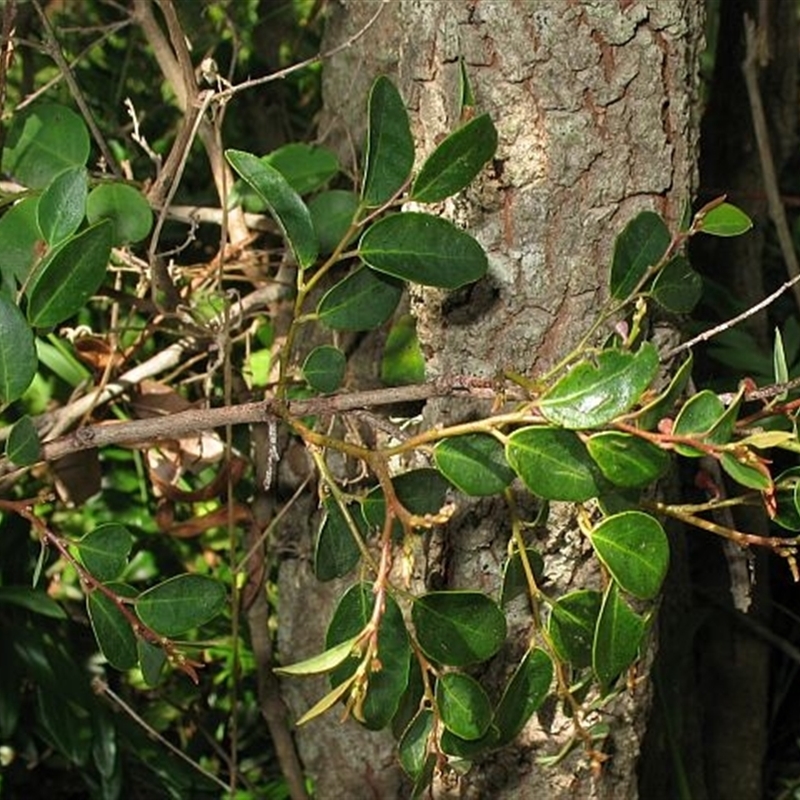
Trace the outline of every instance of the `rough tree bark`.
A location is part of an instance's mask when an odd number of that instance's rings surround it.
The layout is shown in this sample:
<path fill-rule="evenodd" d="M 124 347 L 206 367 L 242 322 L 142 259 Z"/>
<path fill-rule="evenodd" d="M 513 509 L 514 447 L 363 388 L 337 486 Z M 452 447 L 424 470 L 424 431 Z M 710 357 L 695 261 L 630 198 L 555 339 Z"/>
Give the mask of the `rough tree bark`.
<path fill-rule="evenodd" d="M 411 301 L 431 372 L 491 376 L 507 368 L 534 375 L 566 354 L 603 302 L 614 237 L 637 212 L 652 208 L 674 222 L 693 193 L 698 125 L 694 115 L 697 57 L 702 38 L 702 0 L 619 0 L 391 0 L 369 34 L 325 65 L 324 76 L 325 115 L 320 129 L 345 152 L 357 150 L 364 133 L 363 107 L 369 86 L 378 73 L 393 76 L 410 107 L 420 156 L 429 153 L 441 136 L 458 124 L 459 60 L 464 60 L 480 111 L 490 111 L 501 136 L 496 160 L 476 184 L 442 211 L 476 235 L 490 255 L 490 274 L 478 284 L 458 293 L 420 292 Z M 637 760 L 652 694 L 646 679 L 613 708 L 612 760 L 596 780 L 580 752 L 549 771 L 536 764 L 536 756 L 557 751 L 571 727 L 552 707 L 543 710 L 511 749 L 475 766 L 457 788 L 458 796 L 504 798 L 637 797 Z M 393 763 L 391 739 L 329 718 L 298 732 L 298 743 L 306 768 L 315 777 L 320 797 L 402 797 L 402 778 Z M 493 591 L 510 531 L 500 507 L 485 502 L 463 509 L 443 536 L 447 584 Z M 299 658 L 317 651 L 338 588 L 316 584 L 302 560 L 286 563 L 281 578 L 281 647 L 284 657 Z M 567 516 L 555 513 L 540 540 L 550 575 L 561 588 L 590 585 L 596 579 L 582 539 Z M 331 1 L 327 38 L 332 47 L 359 30 L 376 10 L 376 3 L 363 0 Z M 295 683 L 287 687 L 290 704 L 303 711 L 318 697 L 319 686 Z M 429 405 L 426 414 L 430 421 L 453 420 L 472 412 L 443 401 Z M 525 631 L 519 627 L 517 650 L 525 646 Z"/>

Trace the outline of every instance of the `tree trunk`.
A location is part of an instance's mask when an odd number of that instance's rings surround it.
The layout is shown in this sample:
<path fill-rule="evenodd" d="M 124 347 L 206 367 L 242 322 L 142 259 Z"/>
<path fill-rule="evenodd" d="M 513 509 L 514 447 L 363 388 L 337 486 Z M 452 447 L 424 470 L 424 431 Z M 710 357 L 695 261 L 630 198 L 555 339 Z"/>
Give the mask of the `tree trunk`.
<path fill-rule="evenodd" d="M 363 142 L 365 96 L 376 75 L 390 74 L 410 107 L 420 158 L 459 123 L 460 63 L 462 59 L 480 112 L 489 111 L 498 129 L 501 143 L 494 163 L 477 182 L 442 211 L 476 236 L 489 254 L 490 273 L 476 285 L 451 293 L 428 289 L 415 293 L 412 303 L 430 374 L 462 374 L 489 378 L 510 368 L 533 378 L 569 352 L 603 303 L 615 235 L 641 210 L 653 209 L 674 223 L 693 194 L 698 125 L 694 116 L 697 56 L 702 37 L 702 0 L 594 2 L 571 0 L 391 0 L 368 32 L 325 64 L 323 132 L 347 154 Z M 511 798 L 637 798 L 637 760 L 650 703 L 650 683 L 646 678 L 611 707 L 610 759 L 597 777 L 580 748 L 554 768 L 542 768 L 536 758 L 556 752 L 572 733 L 570 723 L 551 705 L 542 709 L 513 746 L 472 767 L 455 790 L 436 787 L 440 796 Z M 389 735 L 377 735 L 329 718 L 298 731 L 298 743 L 306 768 L 315 777 L 319 798 L 404 796 Z M 509 534 L 507 517 L 496 502 L 485 501 L 463 508 L 444 533 L 439 569 L 449 586 L 495 591 Z M 294 660 L 318 651 L 335 596 L 328 585 L 321 589 L 300 562 L 288 562 L 281 578 L 281 652 Z M 553 585 L 565 590 L 596 585 L 597 575 L 572 518 L 555 509 L 538 541 Z M 361 0 L 331 2 L 326 49 L 346 41 L 365 25 L 379 5 Z M 430 422 L 450 422 L 470 415 L 472 408 L 445 401 L 430 403 L 425 415 Z M 287 685 L 290 703 L 300 712 L 321 696 L 309 683 Z M 509 654 L 527 647 L 526 628 L 514 624 Z"/>

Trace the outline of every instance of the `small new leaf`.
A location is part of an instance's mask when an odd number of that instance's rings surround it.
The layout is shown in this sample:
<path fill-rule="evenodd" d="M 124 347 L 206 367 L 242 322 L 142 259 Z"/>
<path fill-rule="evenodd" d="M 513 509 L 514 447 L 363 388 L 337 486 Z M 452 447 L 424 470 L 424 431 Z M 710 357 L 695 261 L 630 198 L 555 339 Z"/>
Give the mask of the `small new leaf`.
<path fill-rule="evenodd" d="M 281 667 L 277 667 L 273 670 L 278 674 L 299 676 L 321 674 L 329 672 L 349 658 L 361 634 L 359 634 L 319 654 L 297 663 Z"/>

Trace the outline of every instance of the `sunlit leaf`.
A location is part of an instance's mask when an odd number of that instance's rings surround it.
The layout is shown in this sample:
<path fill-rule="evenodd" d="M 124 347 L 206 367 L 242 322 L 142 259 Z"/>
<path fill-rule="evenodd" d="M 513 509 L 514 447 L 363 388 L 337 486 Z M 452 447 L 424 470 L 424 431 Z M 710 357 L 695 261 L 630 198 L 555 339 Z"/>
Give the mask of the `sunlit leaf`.
<path fill-rule="evenodd" d="M 473 237 L 457 228 L 448 220 L 428 214 L 413 212 L 403 212 L 386 216 L 367 229 L 360 240 L 359 254 L 367 265 L 378 271 L 403 280 L 430 286 L 453 289 L 478 280 L 487 272 L 488 264 L 484 250 Z"/>
<path fill-rule="evenodd" d="M 275 673 L 286 675 L 306 675 L 323 674 L 331 671 L 349 658 L 359 637 L 358 634 L 330 648 L 321 653 L 294 664 L 274 668 Z"/>
<path fill-rule="evenodd" d="M 468 675 L 457 672 L 448 672 L 441 675 L 436 685 L 436 700 L 441 719 L 446 728 L 459 737 L 468 740 L 479 739 L 487 730 L 492 717 L 492 707 L 488 695 L 476 680 Z"/>
<path fill-rule="evenodd" d="M 751 219 L 739 208 L 729 203 L 721 203 L 703 214 L 695 228 L 701 232 L 720 237 L 728 237 L 739 236 L 752 228 L 753 224 Z"/>

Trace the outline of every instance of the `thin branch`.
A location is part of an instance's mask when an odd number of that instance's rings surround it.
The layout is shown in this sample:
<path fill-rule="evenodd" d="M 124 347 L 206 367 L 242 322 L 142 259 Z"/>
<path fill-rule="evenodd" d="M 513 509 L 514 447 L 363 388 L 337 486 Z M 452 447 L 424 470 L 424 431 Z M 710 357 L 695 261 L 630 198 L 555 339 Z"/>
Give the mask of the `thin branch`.
<path fill-rule="evenodd" d="M 800 267 L 781 198 L 776 170 L 771 150 L 767 125 L 758 80 L 758 60 L 760 52 L 758 30 L 753 20 L 745 16 L 744 23 L 746 46 L 746 56 L 742 65 L 763 176 L 764 186 L 771 218 L 775 227 L 780 247 L 792 284 L 796 302 L 800 307 L 800 286 L 795 285 L 800 276 Z"/>

